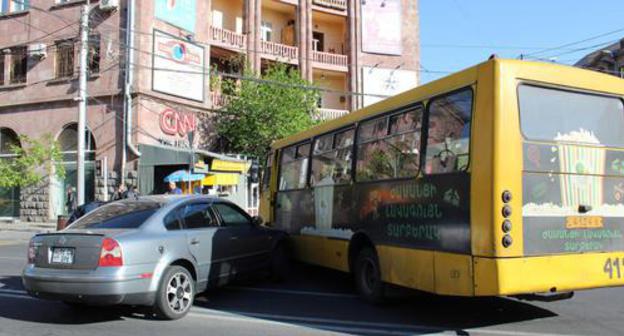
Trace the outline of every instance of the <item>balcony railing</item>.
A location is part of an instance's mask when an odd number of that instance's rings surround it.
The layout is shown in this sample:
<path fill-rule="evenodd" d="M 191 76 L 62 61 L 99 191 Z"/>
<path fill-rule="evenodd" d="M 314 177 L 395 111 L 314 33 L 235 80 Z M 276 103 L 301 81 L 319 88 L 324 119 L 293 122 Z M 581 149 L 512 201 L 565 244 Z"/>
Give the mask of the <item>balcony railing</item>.
<path fill-rule="evenodd" d="M 347 8 L 347 0 L 313 0 L 313 3 L 320 6 L 332 8 L 342 10 L 346 10 Z"/>
<path fill-rule="evenodd" d="M 348 60 L 346 55 L 325 52 L 313 51 L 313 61 L 316 62 L 333 65 L 346 67 L 348 64 Z"/>
<path fill-rule="evenodd" d="M 296 60 L 298 57 L 298 48 L 296 47 L 286 45 L 278 43 L 266 41 L 261 41 L 261 52 L 265 54 L 276 56 L 292 60 Z"/>
<path fill-rule="evenodd" d="M 217 92 L 210 92 L 210 99 L 212 104 L 212 108 L 218 109 L 221 108 L 226 105 L 228 100 L 228 96 L 221 94 L 223 93 Z"/>
<path fill-rule="evenodd" d="M 246 47 L 246 35 L 236 33 L 232 31 L 226 29 L 210 26 L 210 36 L 213 42 L 214 43 L 233 48 L 244 51 Z"/>
<path fill-rule="evenodd" d="M 316 119 L 321 120 L 329 120 L 338 118 L 343 116 L 349 113 L 349 111 L 347 110 L 335 109 L 322 108 L 318 108 L 317 111 L 316 115 Z"/>

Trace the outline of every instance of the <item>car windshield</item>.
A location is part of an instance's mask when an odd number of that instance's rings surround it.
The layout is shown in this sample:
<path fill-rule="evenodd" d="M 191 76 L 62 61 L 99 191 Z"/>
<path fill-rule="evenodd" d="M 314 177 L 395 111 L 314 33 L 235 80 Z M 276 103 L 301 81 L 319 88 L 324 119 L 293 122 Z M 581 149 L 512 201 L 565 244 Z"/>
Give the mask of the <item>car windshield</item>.
<path fill-rule="evenodd" d="M 157 202 L 136 201 L 131 202 L 123 202 L 113 203 L 96 209 L 81 218 L 69 227 L 71 229 L 130 229 L 139 227 L 153 214 L 157 211 L 160 206 Z"/>

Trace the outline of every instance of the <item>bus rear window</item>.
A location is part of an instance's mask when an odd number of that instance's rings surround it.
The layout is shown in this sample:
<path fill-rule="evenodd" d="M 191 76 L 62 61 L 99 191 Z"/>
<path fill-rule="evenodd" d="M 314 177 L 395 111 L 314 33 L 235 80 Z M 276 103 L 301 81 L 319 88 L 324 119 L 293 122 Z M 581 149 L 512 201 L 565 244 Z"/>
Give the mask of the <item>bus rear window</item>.
<path fill-rule="evenodd" d="M 570 142 L 620 147 L 624 147 L 624 106 L 621 99 L 591 94 L 525 85 L 521 85 L 518 90 L 521 128 L 526 138 L 533 140 Z"/>

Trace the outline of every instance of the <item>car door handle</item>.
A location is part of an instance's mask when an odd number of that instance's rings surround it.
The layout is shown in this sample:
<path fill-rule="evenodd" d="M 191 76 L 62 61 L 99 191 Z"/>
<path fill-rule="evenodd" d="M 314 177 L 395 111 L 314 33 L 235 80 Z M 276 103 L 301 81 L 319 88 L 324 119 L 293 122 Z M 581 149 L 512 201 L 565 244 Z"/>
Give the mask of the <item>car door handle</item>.
<path fill-rule="evenodd" d="M 199 239 L 195 238 L 193 238 L 192 240 L 191 238 L 190 244 L 193 245 L 198 245 L 200 243 Z"/>

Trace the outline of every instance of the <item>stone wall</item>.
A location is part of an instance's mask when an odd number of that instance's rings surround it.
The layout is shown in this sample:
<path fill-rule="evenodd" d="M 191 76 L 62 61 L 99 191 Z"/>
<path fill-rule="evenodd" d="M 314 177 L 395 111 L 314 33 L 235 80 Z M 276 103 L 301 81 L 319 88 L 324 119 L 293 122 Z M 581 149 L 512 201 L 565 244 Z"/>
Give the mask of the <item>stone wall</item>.
<path fill-rule="evenodd" d="M 105 185 L 105 178 L 100 176 L 96 177 L 96 192 L 95 199 L 99 201 L 105 200 L 105 194 L 108 193 L 108 200 L 112 200 L 111 199 L 114 193 L 117 189 L 121 181 L 120 177 L 118 172 L 114 171 L 109 171 L 108 178 L 106 186 Z M 124 183 L 128 186 L 132 185 L 136 187 L 138 186 L 138 171 L 128 171 L 125 176 Z"/>
<path fill-rule="evenodd" d="M 20 188 L 20 220 L 28 222 L 49 222 L 49 205 L 50 199 L 49 195 L 50 183 L 49 177 L 45 177 L 35 185 Z"/>

